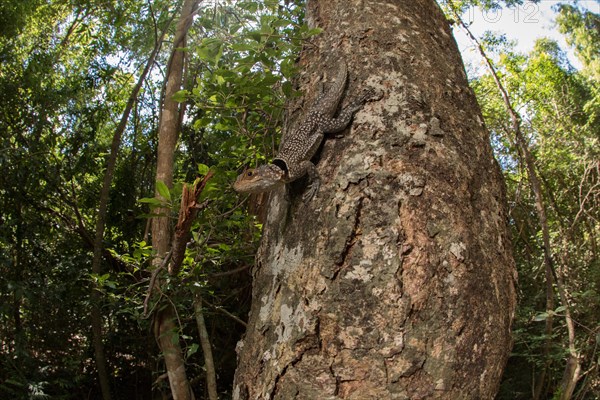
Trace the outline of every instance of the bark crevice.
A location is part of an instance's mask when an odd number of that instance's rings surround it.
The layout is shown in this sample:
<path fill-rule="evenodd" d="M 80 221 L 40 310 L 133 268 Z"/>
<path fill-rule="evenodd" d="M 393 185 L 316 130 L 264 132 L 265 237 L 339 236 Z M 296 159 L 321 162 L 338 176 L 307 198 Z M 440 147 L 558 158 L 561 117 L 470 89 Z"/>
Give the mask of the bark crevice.
<path fill-rule="evenodd" d="M 353 223 L 351 227 L 350 231 L 345 240 L 344 246 L 338 259 L 335 264 L 339 267 L 335 269 L 333 274 L 330 279 L 334 281 L 337 277 L 342 267 L 347 264 L 347 259 L 351 253 L 353 247 L 357 242 L 360 238 L 360 230 L 361 212 L 363 207 L 364 201 L 364 197 L 357 198 L 357 204 L 355 209 L 353 213 Z"/>

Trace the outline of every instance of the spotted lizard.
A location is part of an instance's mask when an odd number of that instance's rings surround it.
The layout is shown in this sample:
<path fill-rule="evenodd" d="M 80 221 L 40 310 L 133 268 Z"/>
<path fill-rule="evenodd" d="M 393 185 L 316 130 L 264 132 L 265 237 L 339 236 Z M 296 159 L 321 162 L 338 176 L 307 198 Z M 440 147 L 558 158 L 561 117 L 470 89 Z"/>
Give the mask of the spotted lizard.
<path fill-rule="evenodd" d="M 284 137 L 278 153 L 271 163 L 253 169 L 249 169 L 240 174 L 233 186 L 234 190 L 244 193 L 257 193 L 269 191 L 285 184 L 296 180 L 308 174 L 309 180 L 308 188 L 303 196 L 304 202 L 309 202 L 318 192 L 320 185 L 320 178 L 315 165 L 311 161 L 323 141 L 325 134 L 340 132 L 348 126 L 354 113 L 359 110 L 372 94 L 372 92 L 368 92 L 357 101 L 345 108 L 335 117 L 336 112 L 343 96 L 348 78 L 348 72 L 346 63 L 342 61 L 339 66 L 339 70 L 334 83 L 328 91 L 321 94 L 302 121 L 300 125 L 288 135 Z"/>

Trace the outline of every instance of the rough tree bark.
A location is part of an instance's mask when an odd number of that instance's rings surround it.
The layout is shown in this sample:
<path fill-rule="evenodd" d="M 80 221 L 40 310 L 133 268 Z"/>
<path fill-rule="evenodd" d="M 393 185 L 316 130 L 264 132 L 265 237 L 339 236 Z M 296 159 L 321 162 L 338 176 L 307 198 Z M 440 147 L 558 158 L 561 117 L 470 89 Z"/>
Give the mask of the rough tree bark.
<path fill-rule="evenodd" d="M 350 77 L 345 103 L 353 99 L 368 86 L 384 93 L 383 98 L 359 111 L 344 138 L 327 140 L 317 163 L 323 182 L 318 196 L 306 205 L 300 199 L 305 186 L 301 181 L 273 194 L 254 273 L 253 302 L 246 336 L 238 345 L 239 358 L 234 385 L 234 399 L 492 399 L 496 393 L 511 346 L 510 330 L 515 304 L 515 271 L 508 234 L 503 183 L 474 94 L 469 88 L 460 56 L 447 22 L 434 0 L 401 1 L 309 0 L 306 13 L 310 24 L 324 29 L 301 56 L 300 87 L 305 90 L 305 104 L 292 104 L 292 122 L 315 100 L 320 73 L 335 74 L 337 59 L 344 58 L 348 62 Z"/>
<path fill-rule="evenodd" d="M 191 25 L 200 0 L 185 0 L 182 7 L 180 18 L 177 25 L 173 47 L 167 70 L 165 94 L 160 118 L 158 146 L 156 180 L 164 182 L 169 188 L 173 186 L 174 153 L 180 124 L 180 105 L 173 99 L 173 95 L 181 89 L 184 67 L 184 57 L 185 37 Z M 173 336 L 178 330 L 175 311 L 171 303 L 166 301 L 155 315 L 153 323 L 154 334 L 163 354 L 169 379 L 172 395 L 175 400 L 186 400 L 194 398 L 185 370 L 185 365 L 180 344 Z M 160 266 L 163 258 L 168 252 L 171 241 L 171 222 L 168 216 L 152 218 L 152 241 L 153 249 L 157 256 L 154 263 L 155 267 Z M 168 214 L 170 210 L 166 209 L 158 209 L 159 214 Z"/>

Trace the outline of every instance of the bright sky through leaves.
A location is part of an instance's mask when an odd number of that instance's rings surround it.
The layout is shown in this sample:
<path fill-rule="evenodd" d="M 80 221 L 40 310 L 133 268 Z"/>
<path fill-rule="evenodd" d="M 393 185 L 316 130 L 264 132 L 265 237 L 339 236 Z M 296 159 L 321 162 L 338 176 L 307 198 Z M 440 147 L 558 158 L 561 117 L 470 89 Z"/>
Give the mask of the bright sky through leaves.
<path fill-rule="evenodd" d="M 573 2 L 549 1 L 542 0 L 538 3 L 527 1 L 520 6 L 509 8 L 504 8 L 494 11 L 485 12 L 477 8 L 470 9 L 463 17 L 466 22 L 473 22 L 469 29 L 479 38 L 486 31 L 491 31 L 500 34 L 505 34 L 508 39 L 517 42 L 516 50 L 523 53 L 529 52 L 533 47 L 535 41 L 540 38 L 546 37 L 557 41 L 562 49 L 566 51 L 570 62 L 575 68 L 580 68 L 581 64 L 558 30 L 554 21 L 557 14 L 553 7 L 563 2 L 573 4 Z M 474 67 L 482 63 L 479 55 L 472 49 L 472 44 L 461 29 L 455 28 L 454 33 L 464 60 L 466 64 L 472 63 Z M 578 5 L 590 11 L 600 14 L 600 2 L 595 0 L 577 1 Z M 478 68 L 479 72 L 485 72 Z"/>

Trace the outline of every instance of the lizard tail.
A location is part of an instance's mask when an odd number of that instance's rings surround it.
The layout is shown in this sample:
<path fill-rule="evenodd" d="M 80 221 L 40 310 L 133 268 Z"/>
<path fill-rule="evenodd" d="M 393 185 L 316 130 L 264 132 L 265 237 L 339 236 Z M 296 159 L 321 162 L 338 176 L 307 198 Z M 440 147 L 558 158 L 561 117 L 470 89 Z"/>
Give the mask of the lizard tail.
<path fill-rule="evenodd" d="M 337 110 L 343 96 L 346 86 L 348 75 L 347 65 L 344 59 L 340 59 L 338 63 L 338 72 L 335 81 L 328 91 L 318 98 L 313 109 L 320 111 L 325 116 L 332 118 Z"/>

